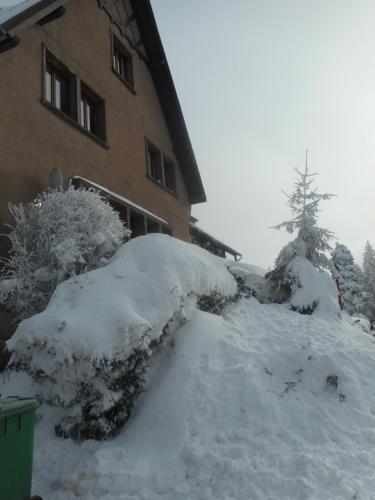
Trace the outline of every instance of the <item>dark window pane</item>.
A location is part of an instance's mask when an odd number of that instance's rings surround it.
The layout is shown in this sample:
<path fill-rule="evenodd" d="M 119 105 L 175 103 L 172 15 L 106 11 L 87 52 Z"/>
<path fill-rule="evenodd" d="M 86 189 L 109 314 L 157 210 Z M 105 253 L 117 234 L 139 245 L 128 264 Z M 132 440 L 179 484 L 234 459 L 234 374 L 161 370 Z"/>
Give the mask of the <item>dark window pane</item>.
<path fill-rule="evenodd" d="M 134 238 L 145 234 L 145 229 L 144 216 L 137 213 L 131 210 L 130 213 L 130 228 L 132 232 L 132 233 L 131 237 Z"/>
<path fill-rule="evenodd" d="M 160 183 L 162 184 L 162 173 L 161 154 L 159 150 L 150 144 L 148 146 L 149 168 L 149 175 L 154 179 Z"/>
<path fill-rule="evenodd" d="M 159 223 L 149 219 L 147 219 L 147 233 L 160 233 L 160 227 Z"/>
<path fill-rule="evenodd" d="M 173 234 L 171 229 L 165 226 L 162 226 L 162 233 L 165 234 L 172 236 Z"/>
<path fill-rule="evenodd" d="M 176 192 L 176 188 L 175 171 L 174 165 L 171 161 L 164 158 L 164 166 L 165 182 L 165 186 L 172 191 Z"/>
<path fill-rule="evenodd" d="M 114 70 L 118 73 L 120 77 L 132 86 L 133 86 L 133 76 L 132 59 L 131 55 L 123 45 L 114 36 L 114 53 L 113 57 L 114 61 Z"/>

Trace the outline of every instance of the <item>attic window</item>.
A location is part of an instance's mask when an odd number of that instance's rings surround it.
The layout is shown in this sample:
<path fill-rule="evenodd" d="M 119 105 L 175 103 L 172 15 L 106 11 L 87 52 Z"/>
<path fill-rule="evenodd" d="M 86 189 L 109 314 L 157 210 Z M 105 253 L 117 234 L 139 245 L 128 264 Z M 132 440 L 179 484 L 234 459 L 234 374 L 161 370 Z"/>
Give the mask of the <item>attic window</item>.
<path fill-rule="evenodd" d="M 113 70 L 122 81 L 133 90 L 134 88 L 133 68 L 132 57 L 130 53 L 119 40 L 116 36 L 113 35 Z"/>

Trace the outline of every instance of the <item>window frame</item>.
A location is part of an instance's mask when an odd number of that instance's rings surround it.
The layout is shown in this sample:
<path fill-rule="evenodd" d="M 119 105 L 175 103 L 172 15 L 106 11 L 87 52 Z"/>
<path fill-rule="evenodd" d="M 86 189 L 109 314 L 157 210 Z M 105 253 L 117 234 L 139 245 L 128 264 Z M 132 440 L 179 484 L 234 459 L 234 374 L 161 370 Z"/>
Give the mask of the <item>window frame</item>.
<path fill-rule="evenodd" d="M 97 95 L 91 88 L 87 86 L 84 82 L 80 81 L 79 104 L 79 115 L 78 120 L 79 126 L 83 128 L 87 133 L 94 136 L 103 141 L 106 141 L 105 105 L 104 100 Z M 89 106 L 90 108 L 90 126 L 88 126 L 88 115 L 87 111 Z M 84 104 L 84 116 L 82 121 L 82 101 Z M 95 123 L 92 127 L 91 119 Z"/>
<path fill-rule="evenodd" d="M 111 31 L 110 33 L 111 37 L 111 60 L 112 62 L 111 67 L 113 72 L 126 87 L 134 94 L 136 94 L 134 80 L 134 70 L 133 57 L 130 51 L 125 46 L 116 34 Z M 124 74 L 117 70 L 116 65 L 116 52 L 118 52 L 123 59 L 127 62 L 130 68 L 129 74 L 131 78 L 127 78 Z"/>
<path fill-rule="evenodd" d="M 164 180 L 163 165 L 162 154 L 159 148 L 156 147 L 151 141 L 147 140 L 146 144 L 147 162 L 147 171 L 149 178 L 159 185 L 164 187 Z M 160 177 L 155 177 L 152 173 L 152 169 L 151 152 L 158 155 L 159 161 Z"/>
<path fill-rule="evenodd" d="M 170 192 L 176 194 L 177 192 L 176 170 L 175 166 L 175 162 L 172 161 L 167 155 L 163 154 L 163 167 L 164 187 Z M 173 181 L 173 187 L 171 187 L 167 184 L 167 180 L 166 165 L 169 165 L 170 168 L 173 173 L 172 175 Z"/>
<path fill-rule="evenodd" d="M 175 162 L 168 156 L 164 153 L 151 141 L 147 137 L 145 138 L 146 160 L 146 176 L 153 182 L 173 196 L 177 197 L 177 184 L 176 169 Z M 152 175 L 151 160 L 150 150 L 151 150 L 159 155 L 161 175 L 160 179 Z M 166 180 L 166 163 L 173 169 L 173 188 L 169 187 Z"/>
<path fill-rule="evenodd" d="M 81 81 L 80 77 L 58 59 L 46 46 L 42 44 L 42 66 L 41 70 L 42 84 L 42 92 L 41 103 L 48 109 L 64 120 L 67 123 L 80 131 L 92 139 L 104 148 L 109 149 L 107 141 L 106 130 L 105 101 L 89 88 L 85 83 Z M 56 71 L 69 80 L 68 97 L 68 112 L 56 106 L 55 98 L 52 94 L 54 91 L 52 87 L 54 84 L 53 77 L 51 78 L 51 99 L 48 98 L 47 77 L 48 67 L 56 68 Z M 97 132 L 95 133 L 85 128 L 81 123 L 81 96 L 82 88 L 87 90 L 88 95 L 96 102 L 99 107 L 99 118 L 97 124 Z"/>
<path fill-rule="evenodd" d="M 76 82 L 76 75 L 57 59 L 49 50 L 45 49 L 43 56 L 43 88 L 42 86 L 43 99 L 58 112 L 62 113 L 73 120 L 77 115 L 74 101 Z M 64 106 L 62 93 L 60 93 L 60 106 L 58 105 L 56 95 L 56 81 L 64 82 L 66 94 L 65 101 L 66 101 Z M 50 99 L 47 90 L 47 74 L 51 74 L 50 89 Z"/>

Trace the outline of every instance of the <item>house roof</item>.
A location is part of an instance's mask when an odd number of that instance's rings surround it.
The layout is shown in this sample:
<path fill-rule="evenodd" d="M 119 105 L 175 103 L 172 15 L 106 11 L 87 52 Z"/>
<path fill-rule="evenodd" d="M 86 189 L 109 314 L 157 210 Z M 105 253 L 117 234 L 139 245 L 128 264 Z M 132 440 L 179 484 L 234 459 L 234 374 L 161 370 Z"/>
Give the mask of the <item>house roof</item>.
<path fill-rule="evenodd" d="M 194 153 L 168 63 L 155 20 L 151 5 L 150 0 L 130 0 L 147 57 L 147 61 L 165 118 L 166 122 L 173 144 L 176 156 L 179 163 L 191 204 L 206 202 L 206 196 Z M 69 0 L 27 0 L 14 6 L 0 9 L 0 51 L 3 42 L 3 50 L 14 47 L 19 42 L 18 35 L 29 26 L 38 22 L 64 5 Z"/>

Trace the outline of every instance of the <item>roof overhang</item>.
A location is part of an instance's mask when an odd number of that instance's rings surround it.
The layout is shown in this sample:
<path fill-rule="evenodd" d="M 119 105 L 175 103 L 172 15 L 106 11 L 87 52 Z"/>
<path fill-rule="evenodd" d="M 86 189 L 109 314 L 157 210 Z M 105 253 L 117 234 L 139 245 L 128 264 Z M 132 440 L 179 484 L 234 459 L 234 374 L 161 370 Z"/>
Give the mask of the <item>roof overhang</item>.
<path fill-rule="evenodd" d="M 27 28 L 39 22 L 48 16 L 59 10 L 69 0 L 27 0 L 12 7 L 7 8 L 0 11 L 0 24 L 2 31 L 8 34 L 8 36 L 13 37 Z"/>
<path fill-rule="evenodd" d="M 213 244 L 218 248 L 231 255 L 234 257 L 235 261 L 242 260 L 242 254 L 227 245 L 200 228 L 196 226 L 194 222 L 190 222 L 190 233 L 199 237 L 206 241 L 208 241 Z"/>
<path fill-rule="evenodd" d="M 107 188 L 81 176 L 72 176 L 71 179 L 71 183 L 77 188 L 92 189 L 96 191 L 105 198 L 110 201 L 112 200 L 120 205 L 128 207 L 138 213 L 156 222 L 164 225 L 169 226 L 168 222 L 164 219 L 160 217 L 123 196 L 108 189 Z"/>

